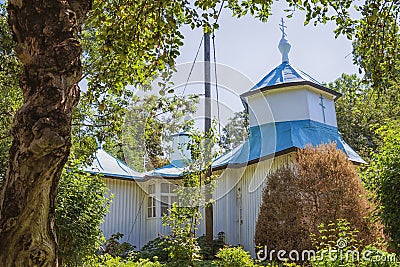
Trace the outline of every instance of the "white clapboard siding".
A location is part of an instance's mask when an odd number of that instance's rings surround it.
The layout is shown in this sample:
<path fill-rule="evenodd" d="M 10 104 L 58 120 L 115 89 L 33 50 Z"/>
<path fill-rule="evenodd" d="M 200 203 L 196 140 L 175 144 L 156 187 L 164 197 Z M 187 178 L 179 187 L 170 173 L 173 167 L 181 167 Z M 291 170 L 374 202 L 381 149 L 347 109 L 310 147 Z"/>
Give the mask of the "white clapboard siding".
<path fill-rule="evenodd" d="M 224 232 L 226 240 L 224 240 L 230 244 L 238 244 L 238 235 L 237 235 L 239 223 L 239 214 L 237 202 L 236 189 L 236 184 L 239 182 L 241 174 L 244 170 L 244 168 L 237 169 L 227 169 L 218 173 L 220 176 L 217 181 L 214 194 L 214 198 L 216 201 L 214 207 L 214 237 L 220 232 Z"/>
<path fill-rule="evenodd" d="M 221 176 L 217 180 L 213 196 L 215 200 L 214 207 L 214 238 L 220 232 L 225 232 L 226 242 L 232 245 L 241 245 L 254 255 L 254 236 L 256 223 L 262 198 L 262 192 L 265 185 L 267 175 L 281 166 L 286 165 L 290 162 L 290 155 L 285 155 L 266 160 L 241 168 L 230 168 L 213 173 Z M 107 239 L 113 234 L 119 232 L 125 235 L 121 241 L 126 241 L 140 248 L 149 241 L 154 239 L 160 234 L 164 235 L 169 234 L 169 229 L 163 226 L 160 217 L 154 218 L 147 218 L 147 196 L 140 185 L 132 180 L 127 180 L 104 178 L 106 184 L 110 191 L 114 196 L 110 209 L 101 228 Z M 205 234 L 205 221 L 202 220 L 196 233 L 199 236 Z M 204 218 L 204 210 L 202 213 Z"/>
<path fill-rule="evenodd" d="M 146 205 L 145 193 L 135 181 L 131 180 L 127 180 L 104 178 L 104 180 L 111 193 L 114 197 L 110 206 L 110 211 L 106 216 L 104 222 L 100 227 L 107 239 L 113 234 L 118 232 L 124 234 L 124 235 L 121 241 L 126 241 L 139 248 L 147 241 L 146 228 L 145 222 L 146 222 Z"/>
<path fill-rule="evenodd" d="M 291 155 L 283 155 L 273 159 L 265 160 L 255 164 L 246 167 L 233 169 L 232 168 L 217 172 L 221 175 L 218 179 L 214 194 L 215 201 L 214 210 L 214 236 L 216 237 L 219 232 L 225 232 L 226 242 L 232 245 L 242 245 L 245 249 L 249 251 L 254 255 L 254 236 L 256 223 L 262 199 L 262 194 L 266 181 L 267 175 L 281 166 L 286 165 L 291 161 Z M 204 221 L 201 226 L 204 227 Z"/>
<path fill-rule="evenodd" d="M 123 238 L 119 241 L 128 242 L 139 249 L 148 242 L 159 236 L 160 234 L 165 235 L 170 234 L 170 229 L 162 225 L 162 221 L 160 217 L 160 207 L 157 203 L 157 218 L 147 218 L 147 199 L 148 195 L 144 191 L 147 185 L 146 183 L 138 183 L 133 180 L 112 179 L 107 177 L 104 180 L 111 193 L 114 197 L 110 206 L 110 211 L 106 216 L 104 222 L 100 227 L 106 238 L 118 232 L 124 234 Z M 158 202 L 160 200 L 156 198 Z"/>
<path fill-rule="evenodd" d="M 240 229 L 240 244 L 254 256 L 255 255 L 254 250 L 255 245 L 254 240 L 255 229 L 260 207 L 262 202 L 262 195 L 266 182 L 266 178 L 268 174 L 276 170 L 280 167 L 287 165 L 291 162 L 291 155 L 284 155 L 270 160 L 266 160 L 248 167 L 238 185 L 242 188 L 242 214 L 243 220 Z M 261 186 L 254 187 L 255 184 Z"/>

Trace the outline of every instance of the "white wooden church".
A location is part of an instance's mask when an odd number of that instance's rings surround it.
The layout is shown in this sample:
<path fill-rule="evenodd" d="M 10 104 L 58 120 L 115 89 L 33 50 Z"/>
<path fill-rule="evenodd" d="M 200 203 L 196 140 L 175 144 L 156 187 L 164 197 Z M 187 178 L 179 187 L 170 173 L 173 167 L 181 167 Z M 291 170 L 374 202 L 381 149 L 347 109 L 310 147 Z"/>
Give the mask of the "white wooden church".
<path fill-rule="evenodd" d="M 345 143 L 338 131 L 335 110 L 335 101 L 342 95 L 324 86 L 307 74 L 291 65 L 289 59 L 290 44 L 284 33 L 279 43 L 279 49 L 282 55 L 282 63 L 270 72 L 248 91 L 240 95 L 249 113 L 250 132 L 248 140 L 232 151 L 215 159 L 212 168 L 214 173 L 219 175 L 213 197 L 216 201 L 213 208 L 215 238 L 219 232 L 225 232 L 226 242 L 232 245 L 241 245 L 254 255 L 254 232 L 266 177 L 280 166 L 290 163 L 294 151 L 309 144 L 316 145 L 323 143 L 335 142 L 337 147 L 347 154 L 349 159 L 356 164 L 364 163 L 362 159 L 350 146 Z M 168 229 L 162 225 L 161 218 L 171 204 L 177 200 L 173 190 L 173 184 L 178 183 L 183 171 L 183 158 L 190 156 L 190 152 L 178 150 L 178 145 L 189 141 L 189 136 L 185 133 L 180 133 L 173 136 L 173 152 L 171 156 L 171 164 L 145 174 L 140 174 L 106 152 L 100 147 L 96 153 L 94 163 L 85 170 L 92 173 L 103 173 L 105 182 L 114 196 L 110 211 L 101 227 L 107 239 L 116 232 L 124 233 L 123 239 L 139 248 L 160 234 L 168 234 Z M 201 224 L 198 232 L 199 236 L 205 233 L 205 225 Z"/>

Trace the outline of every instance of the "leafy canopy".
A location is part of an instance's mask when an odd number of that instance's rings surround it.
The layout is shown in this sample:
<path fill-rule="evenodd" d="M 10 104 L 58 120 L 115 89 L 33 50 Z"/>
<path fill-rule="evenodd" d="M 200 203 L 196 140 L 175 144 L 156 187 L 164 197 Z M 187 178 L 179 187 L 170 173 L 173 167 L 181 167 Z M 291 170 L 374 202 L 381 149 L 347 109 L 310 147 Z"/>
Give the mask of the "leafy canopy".
<path fill-rule="evenodd" d="M 111 201 L 108 190 L 103 180 L 98 176 L 89 174 L 82 171 L 80 161 L 76 160 L 69 163 L 63 171 L 58 189 L 55 219 L 58 242 L 58 246 L 59 260 L 62 266 L 76 266 L 83 263 L 85 257 L 95 254 L 99 247 L 105 240 L 99 226 L 103 221 L 104 217 L 108 212 L 109 205 Z"/>
<path fill-rule="evenodd" d="M 18 77 L 21 72 L 21 66 L 16 57 L 13 51 L 14 46 L 15 46 L 8 28 L 6 12 L 4 5 L 0 5 L 0 36 L 1 40 L 0 45 L 0 183 L 4 177 L 8 164 L 8 151 L 12 141 L 11 132 L 12 121 L 15 114 L 22 103 L 22 97 L 19 85 Z"/>
<path fill-rule="evenodd" d="M 289 15 L 296 10 L 302 10 L 306 12 L 305 25 L 311 22 L 315 25 L 321 23 L 325 23 L 329 21 L 334 21 L 337 27 L 334 32 L 336 36 L 345 35 L 348 39 L 353 40 L 353 55 L 354 63 L 359 66 L 360 73 L 364 73 L 364 78 L 369 82 L 376 92 L 384 93 L 394 82 L 398 84 L 399 74 L 399 20 L 400 4 L 398 1 L 386 0 L 369 0 L 357 2 L 350 0 L 329 1 L 325 0 L 287 0 L 290 7 L 287 11 Z"/>
<path fill-rule="evenodd" d="M 372 160 L 363 174 L 363 180 L 366 186 L 373 194 L 373 198 L 376 204 L 376 214 L 382 221 L 385 227 L 385 231 L 391 238 L 391 245 L 398 255 L 400 252 L 400 214 L 399 210 L 400 204 L 400 135 L 398 130 L 400 125 L 400 121 L 389 121 L 386 126 L 383 126 L 377 130 L 377 134 L 382 138 L 383 142 L 378 151 L 372 154 Z"/>
<path fill-rule="evenodd" d="M 399 94 L 397 87 L 393 86 L 388 89 L 385 94 L 380 94 L 371 88 L 370 84 L 366 83 L 355 75 L 342 74 L 342 76 L 331 83 L 328 84 L 328 87 L 344 94 L 336 102 L 336 111 L 339 129 L 348 144 L 353 148 L 368 162 L 370 161 L 370 155 L 371 151 L 376 151 L 382 142 L 381 137 L 376 133 L 375 129 L 385 125 L 387 120 L 396 119 L 400 114 Z"/>

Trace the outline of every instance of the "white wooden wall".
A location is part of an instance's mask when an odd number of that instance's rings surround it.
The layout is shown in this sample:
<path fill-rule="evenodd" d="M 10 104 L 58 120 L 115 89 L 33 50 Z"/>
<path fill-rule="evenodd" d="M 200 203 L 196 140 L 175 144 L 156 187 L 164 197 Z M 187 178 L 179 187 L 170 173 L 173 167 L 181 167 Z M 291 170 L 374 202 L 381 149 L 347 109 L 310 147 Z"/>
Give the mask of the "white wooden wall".
<path fill-rule="evenodd" d="M 107 239 L 113 234 L 119 232 L 125 235 L 121 240 L 128 242 L 139 248 L 145 244 L 149 238 L 148 231 L 149 225 L 146 225 L 146 194 L 137 184 L 137 183 L 131 180 L 122 180 L 118 179 L 104 178 L 104 180 L 111 193 L 114 197 L 110 206 L 110 211 L 106 216 L 104 222 L 100 227 Z"/>
<path fill-rule="evenodd" d="M 315 89 L 309 86 L 298 86 L 278 90 L 274 90 L 254 95 L 248 98 L 249 112 L 249 121 L 250 127 L 275 122 L 280 122 L 302 120 L 313 120 L 319 122 L 324 123 L 324 118 L 323 113 L 325 116 L 325 123 L 334 127 L 337 127 L 335 107 L 333 96 L 327 93 Z M 321 101 L 320 96 L 323 96 L 324 114 L 322 111 Z"/>
<path fill-rule="evenodd" d="M 269 173 L 278 169 L 278 168 L 291 162 L 291 155 L 287 154 L 273 159 L 262 161 L 244 168 L 234 169 L 228 169 L 222 172 L 217 185 L 214 196 L 216 200 L 214 207 L 214 237 L 221 231 L 225 232 L 227 242 L 232 245 L 241 245 L 254 256 L 254 236 L 256 224 L 262 199 L 263 190 L 266 183 L 266 178 Z"/>
<path fill-rule="evenodd" d="M 110 206 L 110 211 L 106 216 L 103 223 L 100 227 L 106 238 L 118 232 L 124 234 L 123 238 L 119 241 L 128 242 L 135 246 L 139 249 L 149 241 L 152 240 L 161 234 L 165 235 L 169 233 L 169 228 L 162 225 L 162 222 L 160 216 L 160 205 L 157 204 L 157 218 L 147 218 L 147 194 L 144 190 L 146 189 L 148 184 L 147 182 L 139 184 L 132 180 L 127 180 L 104 178 L 104 180 L 111 193 L 114 197 Z M 159 187 L 156 186 L 157 194 L 159 194 Z M 159 200 L 156 196 L 157 202 Z"/>
<path fill-rule="evenodd" d="M 241 245 L 254 256 L 254 238 L 255 228 L 267 175 L 281 166 L 286 165 L 291 161 L 291 155 L 285 155 L 276 158 L 262 161 L 243 168 L 230 168 L 217 173 L 221 175 L 217 182 L 213 197 L 216 201 L 214 205 L 214 238 L 220 232 L 225 232 L 226 240 L 231 245 Z M 119 232 L 124 234 L 122 241 L 126 241 L 140 248 L 149 241 L 157 237 L 160 233 L 164 235 L 168 234 L 169 228 L 162 226 L 161 218 L 147 218 L 147 194 L 142 190 L 147 184 L 138 185 L 135 181 L 104 178 L 107 186 L 114 196 L 110 209 L 101 228 L 107 239 L 113 234 Z M 205 234 L 205 224 L 203 219 L 197 232 L 198 236 Z"/>

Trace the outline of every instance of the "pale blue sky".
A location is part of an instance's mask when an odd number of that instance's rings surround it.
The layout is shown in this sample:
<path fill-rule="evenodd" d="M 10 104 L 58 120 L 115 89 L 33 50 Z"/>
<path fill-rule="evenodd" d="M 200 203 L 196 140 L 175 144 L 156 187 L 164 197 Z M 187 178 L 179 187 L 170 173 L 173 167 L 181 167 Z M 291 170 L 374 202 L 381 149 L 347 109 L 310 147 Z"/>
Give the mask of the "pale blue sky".
<path fill-rule="evenodd" d="M 259 80 L 275 67 L 281 63 L 281 56 L 277 47 L 281 36 L 279 28 L 280 18 L 284 17 L 286 22 L 288 38 L 292 45 L 290 55 L 290 61 L 295 67 L 304 71 L 321 82 L 330 82 L 337 78 L 343 73 L 357 73 L 357 68 L 352 63 L 352 58 L 350 54 L 352 50 L 351 42 L 343 36 L 335 39 L 333 31 L 335 27 L 334 23 L 316 26 L 310 25 L 304 27 L 304 13 L 297 11 L 291 19 L 285 19 L 286 14 L 283 10 L 288 8 L 285 1 L 276 1 L 272 8 L 272 15 L 267 23 L 263 23 L 248 15 L 242 19 L 233 18 L 229 10 L 223 9 L 219 20 L 220 28 L 216 33 L 216 46 L 217 62 L 235 68 L 246 75 L 255 82 Z M 192 62 L 202 35 L 202 29 L 192 31 L 189 27 L 184 27 L 185 43 L 181 50 L 181 54 L 177 63 Z M 202 52 L 198 59 L 203 60 Z"/>
<path fill-rule="evenodd" d="M 234 112 L 243 109 L 239 95 L 248 90 L 268 73 L 281 63 L 281 55 L 278 49 L 278 44 L 281 37 L 279 26 L 281 18 L 285 18 L 287 38 L 293 46 L 289 55 L 291 64 L 298 69 L 302 70 L 321 82 L 330 82 L 336 79 L 343 73 L 357 73 L 357 67 L 352 64 L 352 43 L 344 36 L 335 37 L 333 31 L 336 25 L 332 22 L 325 25 L 314 26 L 310 25 L 304 26 L 304 12 L 296 11 L 291 19 L 287 19 L 284 10 L 288 8 L 285 1 L 275 1 L 272 7 L 272 13 L 268 22 L 263 23 L 249 15 L 239 19 L 233 16 L 228 9 L 223 9 L 219 21 L 220 27 L 215 34 L 217 63 L 224 66 L 218 66 L 218 80 L 220 96 L 220 121 L 223 126 Z M 203 34 L 202 28 L 193 30 L 188 26 L 184 26 L 181 30 L 185 36 L 184 45 L 180 50 L 181 54 L 177 59 L 178 71 L 173 79 L 176 87 L 175 91 L 178 95 L 183 91 L 189 71 Z M 203 76 L 203 66 L 199 63 L 195 68 L 185 92 L 200 94 L 204 93 Z M 198 113 L 194 116 L 197 124 L 202 126 L 203 103 L 201 98 Z M 213 101 L 212 116 L 217 118 L 217 105 Z M 203 46 L 196 61 L 203 61 Z M 212 96 L 215 101 L 215 87 L 212 86 Z M 155 83 L 153 94 L 157 93 L 159 89 Z M 212 82 L 214 82 L 214 74 L 212 69 Z M 85 89 L 84 82 L 82 88 Z"/>
<path fill-rule="evenodd" d="M 304 27 L 304 18 L 305 14 L 299 11 L 295 12 L 292 18 L 287 19 L 284 10 L 288 8 L 285 1 L 276 1 L 272 7 L 272 13 L 268 22 L 263 23 L 249 15 L 243 18 L 234 18 L 229 10 L 223 9 L 219 21 L 220 27 L 215 34 L 217 63 L 231 67 L 218 66 L 218 80 L 220 96 L 220 121 L 223 126 L 234 112 L 241 110 L 242 106 L 239 95 L 248 90 L 268 73 L 281 63 L 281 55 L 278 49 L 278 44 L 281 38 L 281 33 L 279 26 L 281 18 L 285 18 L 287 37 L 292 46 L 289 56 L 290 62 L 293 66 L 307 73 L 320 82 L 330 82 L 336 79 L 343 73 L 358 73 L 358 68 L 352 64 L 352 44 L 346 37 L 342 36 L 335 38 L 333 31 L 336 25 L 332 22 L 324 25 L 315 26 L 311 24 Z M 181 54 L 177 60 L 178 65 L 186 63 L 183 68 L 179 68 L 175 80 L 176 92 L 180 92 L 185 82 L 203 34 L 201 29 L 192 30 L 188 27 L 183 27 L 185 38 L 184 45 L 181 49 Z M 194 70 L 186 92 L 201 94 L 205 91 L 201 81 L 204 74 L 200 65 Z M 198 112 L 195 116 L 196 124 L 201 126 L 201 118 L 204 113 L 202 100 Z M 214 100 L 212 111 L 212 116 L 217 117 L 217 107 Z M 202 46 L 197 61 L 203 61 L 203 48 Z M 212 92 L 212 97 L 215 101 L 215 89 L 213 85 Z M 229 82 L 235 78 L 235 82 Z M 213 54 L 210 59 L 213 61 Z"/>

